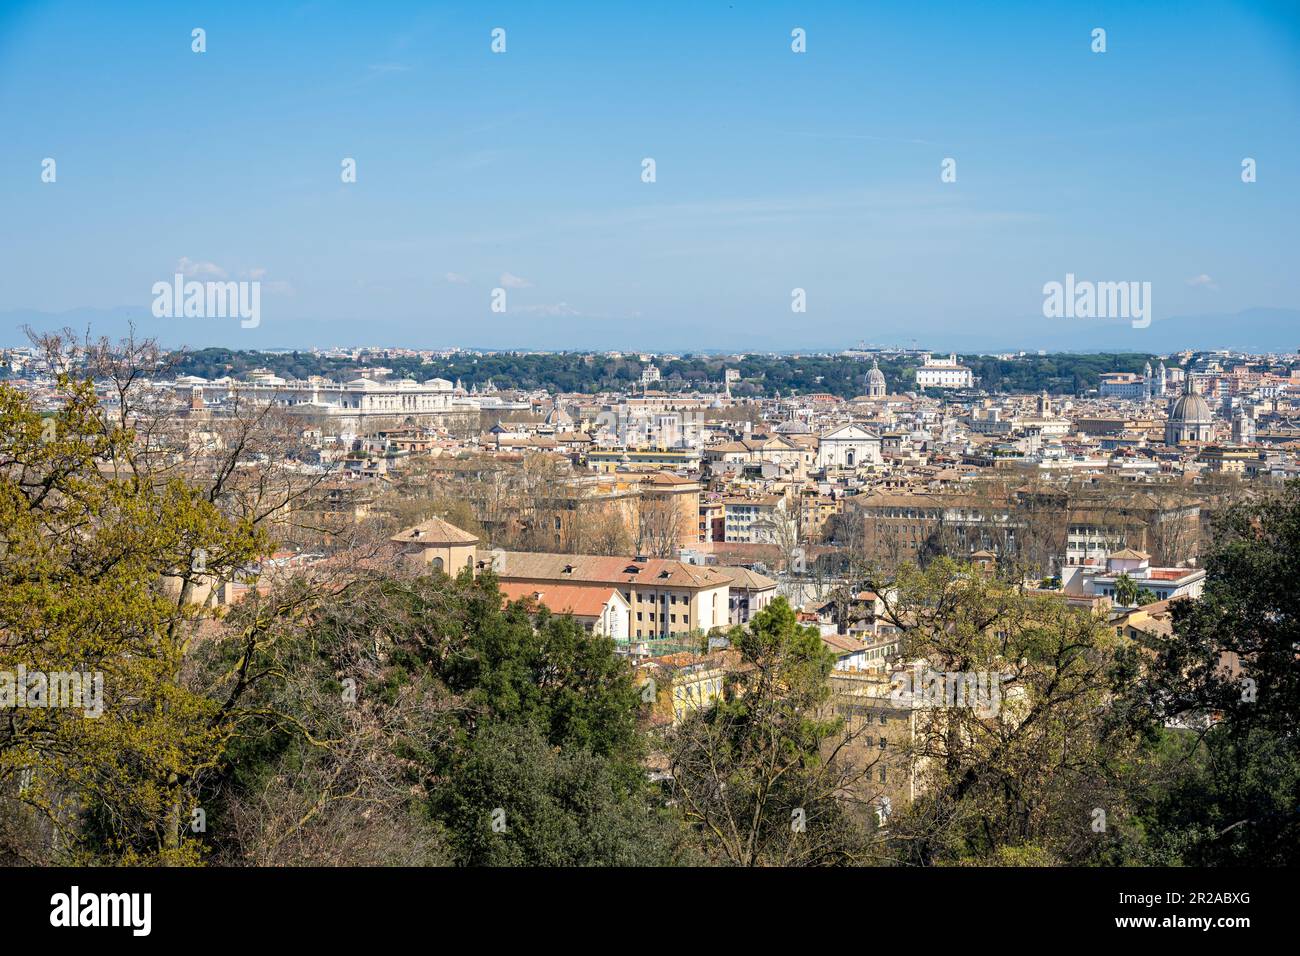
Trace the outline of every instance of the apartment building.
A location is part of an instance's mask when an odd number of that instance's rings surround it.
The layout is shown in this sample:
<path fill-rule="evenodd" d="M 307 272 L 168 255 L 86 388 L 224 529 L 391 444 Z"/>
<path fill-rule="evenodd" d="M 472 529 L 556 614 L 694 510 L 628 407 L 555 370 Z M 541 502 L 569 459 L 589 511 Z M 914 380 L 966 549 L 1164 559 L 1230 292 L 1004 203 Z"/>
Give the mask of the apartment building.
<path fill-rule="evenodd" d="M 777 595 L 777 582 L 771 578 L 744 567 L 734 567 L 722 566 L 715 569 L 728 579 L 729 585 L 728 614 L 730 623 L 734 625 L 747 623 L 753 616 L 768 606 Z"/>
<path fill-rule="evenodd" d="M 646 678 L 654 681 L 655 697 L 653 711 L 667 723 L 680 724 L 694 713 L 707 708 L 722 699 L 725 691 L 726 653 L 697 654 L 688 652 L 679 652 L 647 660 L 638 665 L 638 671 Z"/>
<path fill-rule="evenodd" d="M 586 465 L 596 472 L 609 473 L 620 471 L 635 471 L 648 472 L 666 470 L 697 470 L 700 463 L 701 457 L 699 450 L 690 448 L 664 449 L 642 447 L 591 449 L 586 452 Z"/>
<path fill-rule="evenodd" d="M 721 499 L 715 496 L 701 500 L 699 508 L 698 529 L 700 542 L 725 541 L 725 505 Z"/>
<path fill-rule="evenodd" d="M 814 494 L 801 494 L 797 502 L 800 534 L 803 541 L 819 538 L 825 530 L 830 519 L 841 511 L 843 499 L 828 495 Z"/>
<path fill-rule="evenodd" d="M 773 543 L 777 536 L 776 528 L 780 522 L 787 520 L 784 508 L 784 498 L 778 495 L 767 495 L 752 497 L 729 497 L 723 499 L 724 511 L 724 540 L 728 543 Z"/>
<path fill-rule="evenodd" d="M 616 589 L 629 604 L 629 639 L 659 639 L 729 626 L 729 576 L 719 568 L 691 565 L 676 560 L 500 551 L 479 551 L 479 567 L 493 568 L 502 585 L 526 585 L 541 593 L 558 584 L 598 591 L 602 597 L 611 588 Z"/>
<path fill-rule="evenodd" d="M 1199 598 L 1203 592 L 1206 575 L 1205 569 L 1181 567 L 1152 567 L 1147 553 L 1128 548 L 1107 555 L 1104 566 L 1084 565 L 1067 566 L 1062 569 L 1062 590 L 1066 595 L 1087 597 L 1104 596 L 1120 604 L 1118 589 L 1120 577 L 1125 575 L 1139 589 L 1148 589 L 1160 601 L 1181 598 Z"/>
<path fill-rule="evenodd" d="M 1168 565 L 1192 561 L 1199 552 L 1200 506 L 1189 499 L 1142 488 L 1104 488 L 1086 487 L 1045 489 L 936 491 L 886 493 L 856 496 L 845 501 L 844 531 L 861 541 L 867 557 L 888 565 L 918 560 L 926 553 L 962 557 L 984 548 L 1004 557 L 1015 556 L 1043 565 L 1060 561 L 1069 566 L 1102 559 L 1108 553 L 1127 546 L 1148 550 Z"/>
<path fill-rule="evenodd" d="M 919 710 L 911 706 L 900 706 L 891 697 L 893 685 L 889 674 L 880 671 L 834 670 L 829 678 L 831 690 L 829 710 L 842 720 L 842 734 L 847 740 L 840 752 L 842 757 L 851 761 L 857 773 L 853 787 L 855 797 L 871 804 L 887 819 L 888 813 L 912 803 L 922 792 L 922 765 L 915 755 L 917 736 L 924 728 Z M 833 740 L 826 743 L 827 749 L 839 742 Z"/>

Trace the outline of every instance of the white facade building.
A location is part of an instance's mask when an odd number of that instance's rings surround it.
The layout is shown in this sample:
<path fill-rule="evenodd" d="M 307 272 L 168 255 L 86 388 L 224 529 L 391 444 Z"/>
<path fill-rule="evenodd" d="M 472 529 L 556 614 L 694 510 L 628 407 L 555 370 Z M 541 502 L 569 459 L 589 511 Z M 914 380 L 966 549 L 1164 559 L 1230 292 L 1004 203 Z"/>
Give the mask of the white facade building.
<path fill-rule="evenodd" d="M 970 388 L 973 384 L 973 375 L 970 368 L 957 363 L 954 352 L 945 359 L 935 359 L 928 353 L 923 356 L 923 364 L 916 371 L 916 383 L 919 388 Z"/>
<path fill-rule="evenodd" d="M 209 381 L 196 376 L 187 376 L 177 380 L 174 387 L 177 396 L 189 403 L 199 394 L 205 404 L 218 407 L 236 402 L 286 407 L 290 412 L 319 418 L 342 425 L 359 428 L 368 420 L 441 415 L 452 411 L 455 390 L 452 382 L 437 377 L 421 383 L 411 379 L 383 383 L 360 377 L 342 384 L 318 378 L 303 380 L 286 380 L 270 374 L 261 374 L 248 381 L 221 378 Z"/>
<path fill-rule="evenodd" d="M 876 464 L 882 461 L 880 436 L 859 425 L 849 423 L 836 427 L 820 436 L 817 457 L 817 466 L 822 469 L 851 469 L 868 464 Z"/>

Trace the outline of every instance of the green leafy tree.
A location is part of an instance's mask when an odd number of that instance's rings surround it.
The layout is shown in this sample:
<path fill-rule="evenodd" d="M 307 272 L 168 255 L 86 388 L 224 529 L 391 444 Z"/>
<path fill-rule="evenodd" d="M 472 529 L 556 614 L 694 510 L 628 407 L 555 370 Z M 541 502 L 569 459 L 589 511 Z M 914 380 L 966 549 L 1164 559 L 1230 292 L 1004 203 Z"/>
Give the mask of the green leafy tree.
<path fill-rule="evenodd" d="M 785 598 L 778 598 L 743 627 L 734 629 L 730 640 L 741 656 L 725 699 L 690 718 L 669 734 L 665 745 L 671 761 L 673 798 L 709 860 L 732 865 L 828 865 L 864 862 L 871 856 L 872 832 L 865 812 L 854 813 L 853 795 L 871 767 L 846 760 L 843 722 L 831 714 L 828 678 L 835 662 L 816 629 L 801 626 Z"/>
<path fill-rule="evenodd" d="M 683 853 L 671 818 L 660 814 L 637 788 L 629 788 L 609 760 L 582 748 L 554 748 L 532 727 L 492 721 L 478 730 L 466 750 L 456 755 L 441 785 L 430 793 L 431 812 L 446 824 L 458 864 L 469 865 L 588 866 L 660 866 L 680 861 Z"/>
<path fill-rule="evenodd" d="M 29 707 L 7 709 L 0 727 L 0 835 L 5 854 L 30 862 L 194 862 L 196 847 L 183 839 L 192 812 L 196 776 L 218 756 L 230 733 L 229 712 L 220 702 L 188 687 L 183 674 L 195 607 L 183 599 L 186 581 L 230 574 L 268 549 L 269 541 L 249 523 L 230 521 L 197 489 L 177 479 L 150 479 L 127 467 L 136 435 L 101 415 L 91 382 L 58 379 L 59 411 L 43 418 L 26 395 L 0 384 L 0 670 L 83 674 L 102 687 L 101 713 L 90 715 L 85 707 Z"/>
<path fill-rule="evenodd" d="M 218 859 L 310 864 L 345 856 L 381 863 L 443 862 L 467 865 L 574 865 L 662 863 L 677 859 L 676 823 L 659 805 L 641 763 L 645 745 L 638 725 L 641 701 L 626 661 L 615 654 L 612 641 L 587 635 L 572 619 L 504 603 L 492 575 L 404 577 L 381 570 L 353 577 L 335 591 L 302 585 L 308 600 L 294 614 L 277 613 L 268 638 L 258 643 L 249 667 L 255 687 L 246 710 L 245 734 L 210 780 L 219 821 L 213 835 Z M 245 651 L 241 631 L 262 615 L 250 605 L 231 615 L 229 636 L 209 644 L 211 673 L 228 673 Z M 493 830 L 490 818 L 501 807 L 509 825 Z M 289 595 L 273 595 L 267 603 L 288 607 Z"/>
<path fill-rule="evenodd" d="M 942 695 L 916 708 L 912 756 L 920 782 L 921 798 L 890 821 L 891 845 L 898 858 L 919 864 L 1002 860 L 1014 849 L 1059 862 L 1100 862 L 1114 852 L 1114 844 L 1124 836 L 1127 808 L 1120 769 L 1135 758 L 1139 741 L 1114 726 L 1107 709 L 1122 659 L 1120 640 L 1103 619 L 1048 597 L 1035 596 L 948 559 L 939 559 L 923 569 L 905 564 L 894 580 L 871 582 L 885 601 L 886 616 L 902 633 L 902 658 L 910 672 L 922 674 L 926 693 L 934 680 Z M 983 681 L 984 690 L 971 697 L 969 682 L 959 698 L 949 676 Z M 1092 827 L 1099 808 L 1108 822 L 1100 831 Z"/>
<path fill-rule="evenodd" d="M 1115 583 L 1116 600 L 1121 606 L 1128 607 L 1135 606 L 1138 602 L 1139 587 L 1126 572 L 1118 576 Z"/>
<path fill-rule="evenodd" d="M 1196 865 L 1294 865 L 1300 858 L 1300 693 L 1300 591 L 1294 586 L 1300 574 L 1300 483 L 1292 481 L 1280 493 L 1231 507 L 1219 521 L 1206 562 L 1207 582 L 1201 599 L 1173 601 L 1173 635 L 1154 640 L 1155 659 L 1145 671 L 1143 685 L 1145 708 L 1137 712 L 1165 738 L 1175 738 L 1166 747 L 1177 759 L 1167 761 L 1178 773 L 1148 793 L 1144 813 L 1152 852 L 1160 860 Z"/>

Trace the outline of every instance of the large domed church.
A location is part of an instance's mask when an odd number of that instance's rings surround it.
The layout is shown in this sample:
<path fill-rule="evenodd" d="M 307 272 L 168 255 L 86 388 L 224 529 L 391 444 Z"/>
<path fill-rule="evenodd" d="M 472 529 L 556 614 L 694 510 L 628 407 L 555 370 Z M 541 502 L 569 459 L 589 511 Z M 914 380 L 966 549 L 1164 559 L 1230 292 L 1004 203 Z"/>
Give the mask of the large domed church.
<path fill-rule="evenodd" d="M 1211 409 L 1206 401 L 1199 393 L 1194 377 L 1189 369 L 1184 378 L 1183 394 L 1171 405 L 1165 427 L 1165 444 L 1172 446 L 1190 442 L 1209 442 L 1212 436 L 1213 420 Z"/>

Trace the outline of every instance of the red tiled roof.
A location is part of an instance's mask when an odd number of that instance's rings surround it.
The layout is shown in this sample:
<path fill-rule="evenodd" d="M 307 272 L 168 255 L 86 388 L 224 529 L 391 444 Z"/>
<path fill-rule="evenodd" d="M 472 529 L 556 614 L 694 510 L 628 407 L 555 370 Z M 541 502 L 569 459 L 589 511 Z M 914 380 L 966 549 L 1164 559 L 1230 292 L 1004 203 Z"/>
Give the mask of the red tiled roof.
<path fill-rule="evenodd" d="M 731 578 L 712 567 L 690 565 L 676 560 L 652 558 L 639 562 L 627 557 L 503 551 L 499 552 L 480 551 L 479 557 L 489 563 L 499 556 L 498 578 L 505 581 L 537 582 L 534 589 L 550 584 L 596 584 L 619 585 L 634 584 L 645 587 L 709 588 L 727 586 Z"/>
<path fill-rule="evenodd" d="M 434 545 L 461 545 L 478 544 L 479 538 L 441 519 L 434 517 L 418 525 L 406 529 L 390 537 L 391 541 L 402 543 L 416 543 Z"/>
<path fill-rule="evenodd" d="M 607 586 L 588 586 L 569 584 L 541 585 L 525 582 L 501 582 L 498 587 L 507 601 L 530 600 L 558 614 L 570 613 L 577 617 L 599 617 L 615 590 Z"/>

